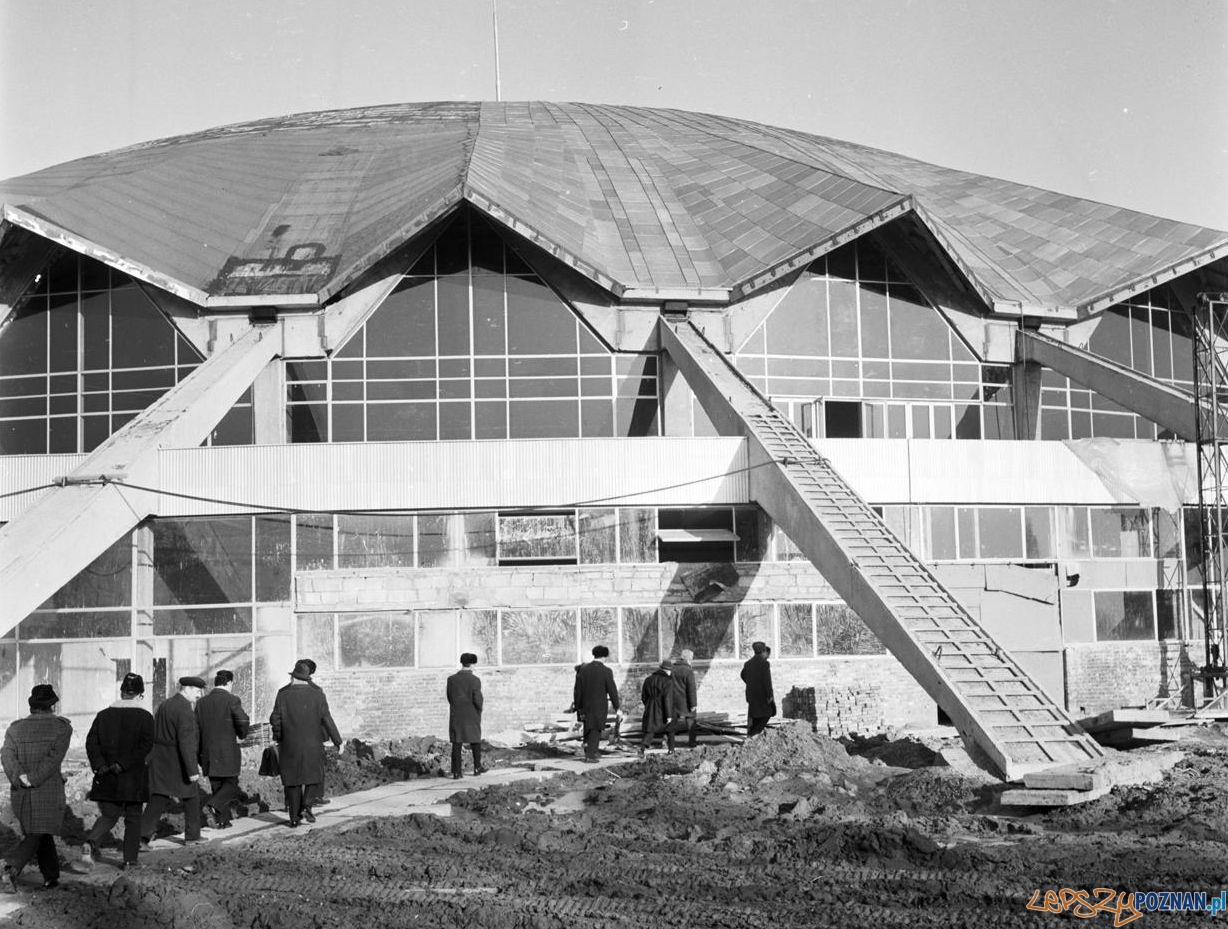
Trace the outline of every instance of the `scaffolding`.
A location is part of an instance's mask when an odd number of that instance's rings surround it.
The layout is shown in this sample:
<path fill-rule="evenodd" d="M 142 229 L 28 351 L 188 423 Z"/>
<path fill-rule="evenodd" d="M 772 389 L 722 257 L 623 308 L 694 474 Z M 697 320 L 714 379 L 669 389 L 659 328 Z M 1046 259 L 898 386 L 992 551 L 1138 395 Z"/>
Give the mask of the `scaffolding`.
<path fill-rule="evenodd" d="M 1198 295 L 1193 328 L 1194 382 L 1198 461 L 1198 502 L 1202 606 L 1205 645 L 1203 666 L 1195 676 L 1203 684 L 1203 698 L 1199 713 L 1219 715 L 1228 705 L 1228 670 L 1225 666 L 1226 648 L 1224 607 L 1225 543 L 1225 513 L 1228 508 L 1228 466 L 1224 448 L 1228 435 L 1222 434 L 1222 417 L 1228 414 L 1228 293 L 1203 293 Z"/>

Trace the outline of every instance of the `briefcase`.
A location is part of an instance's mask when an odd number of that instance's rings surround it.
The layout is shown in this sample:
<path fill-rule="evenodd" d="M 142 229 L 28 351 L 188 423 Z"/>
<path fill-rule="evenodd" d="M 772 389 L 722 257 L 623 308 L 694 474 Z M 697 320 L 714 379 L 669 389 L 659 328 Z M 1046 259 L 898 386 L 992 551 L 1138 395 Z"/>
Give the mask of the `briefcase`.
<path fill-rule="evenodd" d="M 278 749 L 277 744 L 269 744 L 263 751 L 258 771 L 259 776 L 267 776 L 271 777 L 280 775 L 280 767 Z"/>

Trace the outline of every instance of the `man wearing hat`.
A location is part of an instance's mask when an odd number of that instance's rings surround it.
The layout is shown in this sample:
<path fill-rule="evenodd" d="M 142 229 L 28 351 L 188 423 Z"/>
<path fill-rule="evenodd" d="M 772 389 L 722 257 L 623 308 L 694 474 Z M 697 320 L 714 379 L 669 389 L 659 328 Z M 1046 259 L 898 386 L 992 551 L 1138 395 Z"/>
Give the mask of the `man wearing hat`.
<path fill-rule="evenodd" d="M 593 660 L 585 664 L 577 671 L 573 693 L 573 704 L 583 720 L 584 762 L 595 763 L 599 761 L 599 742 L 607 721 L 610 708 L 614 708 L 616 719 L 621 720 L 620 696 L 611 670 L 604 663 L 609 656 L 608 646 L 598 644 L 592 648 Z"/>
<path fill-rule="evenodd" d="M 294 829 L 303 821 L 314 823 L 316 818 L 309 807 L 317 786 L 324 781 L 325 761 L 322 735 L 326 735 L 337 749 L 341 747 L 342 739 L 329 711 L 327 701 L 321 688 L 311 686 L 311 668 L 305 660 L 298 660 L 290 674 L 291 682 L 278 691 L 270 718 L 273 736 L 279 747 L 279 760 L 289 824 Z"/>
<path fill-rule="evenodd" d="M 228 670 L 219 670 L 214 677 L 214 688 L 197 702 L 195 710 L 200 733 L 200 759 L 202 773 L 209 778 L 213 795 L 204 808 L 206 817 L 211 811 L 218 829 L 231 828 L 231 804 L 240 798 L 238 781 L 241 765 L 241 754 L 238 742 L 247 736 L 250 722 L 239 697 L 230 692 L 234 674 Z"/>
<path fill-rule="evenodd" d="M 201 844 L 201 812 L 200 783 L 204 778 L 198 768 L 199 732 L 193 707 L 206 687 L 204 679 L 198 676 L 186 676 L 179 678 L 179 692 L 162 702 L 154 716 L 154 744 L 149 763 L 150 797 L 141 822 L 142 844 L 148 844 L 154 837 L 162 814 L 175 798 L 182 800 L 185 819 L 184 845 Z"/>
<path fill-rule="evenodd" d="M 92 867 L 96 850 L 103 837 L 109 835 L 119 819 L 124 820 L 123 865 L 125 869 L 137 866 L 141 831 L 142 808 L 149 797 L 147 758 L 154 744 L 154 718 L 142 704 L 144 684 L 141 674 L 127 673 L 121 683 L 119 700 L 97 714 L 87 735 L 86 749 L 94 780 L 88 797 L 97 803 L 100 813 L 82 846 L 82 862 L 87 868 Z"/>
<path fill-rule="evenodd" d="M 449 738 L 451 742 L 451 774 L 454 779 L 462 778 L 462 746 L 469 743 L 473 761 L 473 774 L 480 775 L 486 770 L 481 763 L 481 717 L 483 705 L 483 698 L 480 679 L 473 673 L 472 667 L 477 661 L 476 654 L 466 652 L 460 656 L 461 669 L 448 678 L 446 684 L 446 694 L 449 705 Z"/>
<path fill-rule="evenodd" d="M 46 888 L 57 887 L 60 875 L 60 865 L 53 836 L 60 834 L 66 806 L 61 764 L 69 746 L 72 730 L 70 722 L 52 712 L 59 699 L 50 683 L 33 686 L 28 702 L 31 714 L 13 722 L 7 729 L 0 753 L 0 763 L 11 785 L 11 806 L 23 832 L 23 838 L 8 854 L 4 868 L 4 890 L 14 892 L 20 871 L 35 857 Z"/>
<path fill-rule="evenodd" d="M 643 705 L 642 728 L 641 757 L 652 744 L 659 733 L 664 732 L 668 751 L 673 754 L 675 747 L 675 689 L 672 679 L 673 661 L 667 658 L 661 662 L 658 668 L 646 678 L 642 686 L 641 695 Z"/>
<path fill-rule="evenodd" d="M 764 642 L 757 641 L 752 644 L 752 657 L 745 662 L 740 675 L 745 685 L 745 692 L 748 705 L 748 738 L 763 731 L 772 717 L 776 715 L 776 708 L 773 691 L 770 664 L 768 660 L 769 648 Z"/>

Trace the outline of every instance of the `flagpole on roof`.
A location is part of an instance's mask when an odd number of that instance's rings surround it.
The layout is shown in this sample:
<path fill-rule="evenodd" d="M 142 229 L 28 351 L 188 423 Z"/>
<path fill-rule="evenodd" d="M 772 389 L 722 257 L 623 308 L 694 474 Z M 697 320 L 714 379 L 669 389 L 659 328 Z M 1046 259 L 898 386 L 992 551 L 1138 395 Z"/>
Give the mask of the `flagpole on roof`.
<path fill-rule="evenodd" d="M 498 21 L 497 14 L 497 0 L 492 0 L 492 12 L 494 47 L 495 77 L 495 98 L 496 102 L 501 101 L 501 86 L 499 52 Z"/>

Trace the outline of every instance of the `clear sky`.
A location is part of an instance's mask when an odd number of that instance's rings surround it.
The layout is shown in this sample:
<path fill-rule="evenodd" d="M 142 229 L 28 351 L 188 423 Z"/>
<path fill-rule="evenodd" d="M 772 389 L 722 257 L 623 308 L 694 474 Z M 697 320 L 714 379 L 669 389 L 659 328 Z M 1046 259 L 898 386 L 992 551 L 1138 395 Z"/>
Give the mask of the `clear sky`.
<path fill-rule="evenodd" d="M 872 145 L 942 164 L 1228 230 L 1228 0 L 498 0 L 502 99 L 584 101 L 669 107 L 730 115 Z M 494 99 L 495 71 L 489 0 L 0 0 L 0 178 L 145 140 L 266 116 L 388 102 Z"/>

